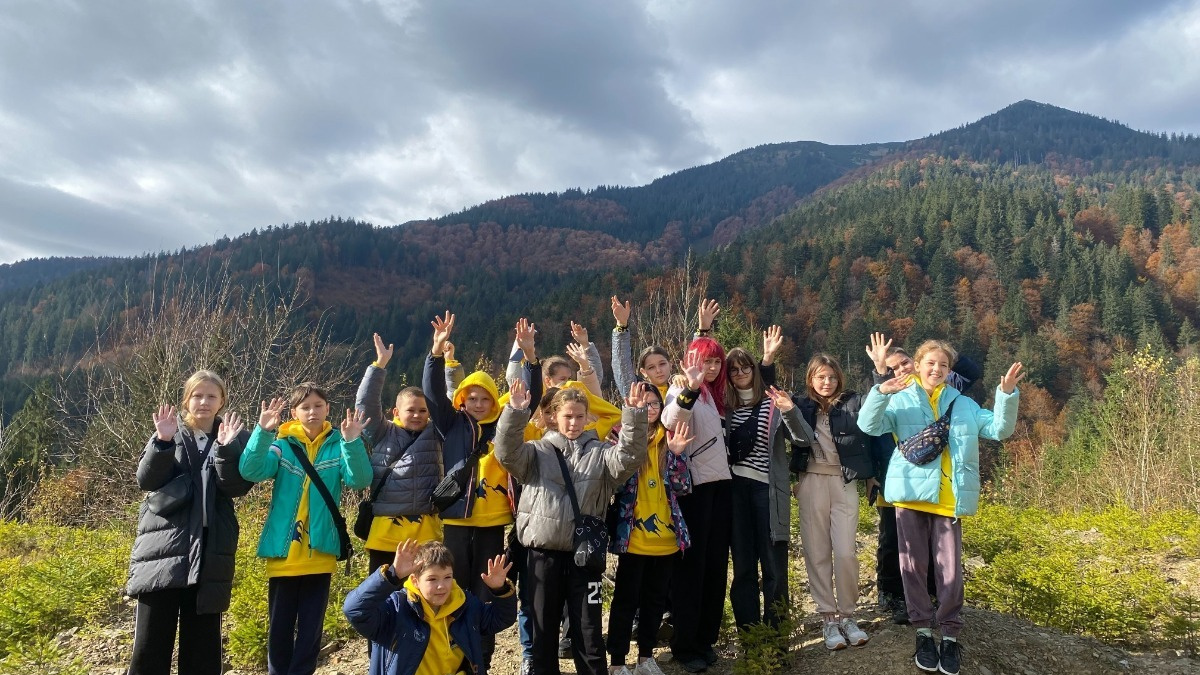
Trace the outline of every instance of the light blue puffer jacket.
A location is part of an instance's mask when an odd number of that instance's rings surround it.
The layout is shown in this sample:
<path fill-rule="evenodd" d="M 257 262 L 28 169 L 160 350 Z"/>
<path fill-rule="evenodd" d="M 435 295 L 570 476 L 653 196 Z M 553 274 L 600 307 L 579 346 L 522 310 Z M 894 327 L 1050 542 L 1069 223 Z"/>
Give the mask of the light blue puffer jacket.
<path fill-rule="evenodd" d="M 980 490 L 979 455 L 979 437 L 1000 441 L 1011 435 L 1015 427 L 1020 390 L 1006 395 L 997 387 L 993 411 L 983 409 L 973 400 L 948 385 L 938 398 L 938 416 L 942 415 L 953 401 L 958 400 L 951 416 L 949 443 L 953 474 L 951 482 L 956 501 L 955 517 L 974 515 L 978 509 Z M 876 436 L 893 433 L 902 441 L 916 434 L 935 421 L 928 395 L 919 384 L 915 383 L 902 391 L 889 395 L 880 393 L 878 384 L 872 388 L 864 401 L 858 419 L 859 428 L 866 433 Z M 936 460 L 922 466 L 908 462 L 898 450 L 893 451 L 889 462 L 884 485 L 884 498 L 889 502 L 921 502 L 938 503 L 941 475 L 941 462 Z"/>

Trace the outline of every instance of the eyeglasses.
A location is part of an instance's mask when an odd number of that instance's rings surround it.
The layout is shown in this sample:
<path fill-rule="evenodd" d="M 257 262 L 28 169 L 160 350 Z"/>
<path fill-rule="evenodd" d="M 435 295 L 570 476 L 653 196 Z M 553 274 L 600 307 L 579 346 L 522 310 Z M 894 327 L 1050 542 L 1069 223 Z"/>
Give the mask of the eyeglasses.
<path fill-rule="evenodd" d="M 754 366 L 745 366 L 741 367 L 734 367 L 730 369 L 731 374 L 743 375 L 752 374 L 754 371 Z"/>
<path fill-rule="evenodd" d="M 661 402 L 656 401 L 645 404 L 648 409 L 649 408 L 662 409 L 663 405 Z"/>

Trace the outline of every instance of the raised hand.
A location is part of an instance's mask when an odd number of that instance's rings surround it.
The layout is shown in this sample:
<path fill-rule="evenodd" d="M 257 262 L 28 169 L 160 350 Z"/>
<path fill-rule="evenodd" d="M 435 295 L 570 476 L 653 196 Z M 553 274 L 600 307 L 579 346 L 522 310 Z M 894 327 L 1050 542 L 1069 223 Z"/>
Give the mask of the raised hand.
<path fill-rule="evenodd" d="M 565 347 L 568 354 L 579 366 L 581 371 L 591 371 L 591 366 L 588 357 L 588 351 L 586 347 L 578 343 L 570 343 Z"/>
<path fill-rule="evenodd" d="M 1000 389 L 1006 394 L 1012 394 L 1018 384 L 1027 374 L 1023 369 L 1023 364 L 1019 362 L 1015 362 L 1010 367 L 1006 374 L 1000 378 Z"/>
<path fill-rule="evenodd" d="M 527 410 L 531 401 L 531 396 L 527 386 L 522 379 L 515 379 L 510 386 L 510 391 L 509 406 L 515 410 Z"/>
<path fill-rule="evenodd" d="M 701 299 L 699 306 L 699 330 L 703 331 L 707 331 L 711 329 L 712 325 L 720 311 L 719 302 L 709 299 Z"/>
<path fill-rule="evenodd" d="M 785 413 L 790 411 L 796 406 L 789 393 L 772 386 L 765 392 L 767 396 L 774 404 L 778 410 Z"/>
<path fill-rule="evenodd" d="M 700 390 L 703 382 L 703 358 L 697 350 L 689 350 L 685 355 L 684 359 L 681 363 L 681 371 L 687 382 L 688 388 L 695 391 Z"/>
<path fill-rule="evenodd" d="M 244 429 L 244 424 L 239 415 L 231 410 L 218 427 L 216 440 L 219 445 L 227 445 L 233 442 Z"/>
<path fill-rule="evenodd" d="M 762 363 L 765 365 L 771 365 L 783 342 L 781 326 L 773 325 L 763 331 L 763 354 Z"/>
<path fill-rule="evenodd" d="M 392 357 L 394 350 L 394 345 L 389 343 L 386 346 L 382 338 L 378 333 L 373 333 L 373 341 L 376 354 L 376 363 L 379 368 L 384 368 Z"/>
<path fill-rule="evenodd" d="M 617 296 L 613 295 L 611 299 L 612 310 L 614 318 L 618 326 L 628 326 L 629 319 L 631 311 L 630 301 L 627 300 L 624 304 L 620 303 Z"/>
<path fill-rule="evenodd" d="M 625 399 L 626 405 L 631 408 L 644 408 L 648 402 L 649 397 L 648 386 L 645 382 L 638 381 L 631 384 L 629 395 Z"/>
<path fill-rule="evenodd" d="M 880 393 L 887 394 L 891 394 L 896 393 L 905 389 L 913 383 L 914 379 L 910 376 L 903 376 L 899 377 L 895 377 L 884 382 L 879 385 Z"/>
<path fill-rule="evenodd" d="M 408 539 L 398 543 L 396 548 L 392 566 L 394 574 L 403 581 L 403 579 L 411 574 L 415 568 L 416 557 L 419 546 L 417 542 L 413 539 Z"/>
<path fill-rule="evenodd" d="M 536 326 L 523 317 L 517 321 L 515 328 L 515 338 L 518 346 L 522 351 L 526 361 L 532 361 L 536 360 L 536 348 L 535 344 Z"/>
<path fill-rule="evenodd" d="M 172 441 L 178 430 L 178 421 L 176 407 L 164 404 L 162 404 L 157 411 L 151 413 L 156 430 L 158 438 L 163 441 Z"/>
<path fill-rule="evenodd" d="M 435 316 L 431 323 L 434 330 L 432 347 L 431 352 L 434 357 L 440 357 L 444 355 L 444 344 L 449 338 L 454 326 L 455 320 L 455 315 L 446 310 L 443 316 Z"/>
<path fill-rule="evenodd" d="M 668 448 L 673 454 L 678 455 L 682 454 L 685 449 L 694 439 L 689 424 L 682 420 L 677 420 L 671 434 L 669 434 L 667 440 Z"/>
<path fill-rule="evenodd" d="M 498 592 L 504 589 L 507 582 L 507 575 L 512 567 L 512 563 L 508 562 L 506 556 L 502 554 L 488 560 L 487 563 L 487 572 L 480 575 L 486 586 L 493 591 Z"/>
<path fill-rule="evenodd" d="M 266 431 L 273 431 L 278 427 L 282 420 L 282 415 L 285 408 L 285 401 L 280 398 L 273 398 L 270 402 L 264 401 L 261 402 L 261 410 L 258 423 L 261 428 Z"/>
<path fill-rule="evenodd" d="M 590 344 L 588 332 L 585 327 L 572 321 L 570 323 L 570 328 L 573 339 L 579 344 L 586 347 Z"/>
<path fill-rule="evenodd" d="M 876 368 L 876 372 L 882 374 L 887 372 L 886 358 L 893 342 L 890 338 L 885 340 L 885 335 L 881 332 L 875 332 L 870 335 L 870 344 L 866 346 L 866 354 L 872 361 Z"/>
<path fill-rule="evenodd" d="M 366 418 L 365 411 L 357 409 L 347 409 L 345 419 L 340 426 L 341 434 L 344 441 L 351 442 L 359 438 L 364 427 L 370 422 L 370 418 Z"/>
<path fill-rule="evenodd" d="M 448 340 L 443 343 L 443 354 L 446 361 L 455 361 L 455 345 L 450 341 Z"/>

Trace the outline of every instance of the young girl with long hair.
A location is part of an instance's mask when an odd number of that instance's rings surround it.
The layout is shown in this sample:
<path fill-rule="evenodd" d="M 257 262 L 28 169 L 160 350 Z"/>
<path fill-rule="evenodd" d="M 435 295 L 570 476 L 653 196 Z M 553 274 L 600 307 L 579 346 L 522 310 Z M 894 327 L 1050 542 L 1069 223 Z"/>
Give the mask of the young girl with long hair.
<path fill-rule="evenodd" d="M 661 423 L 662 400 L 654 386 L 648 386 L 646 404 L 649 428 L 646 460 L 617 493 L 615 500 L 615 523 L 609 523 L 615 530 L 609 550 L 619 556 L 610 611 L 607 649 L 610 656 L 610 673 L 630 675 L 626 662 L 635 615 L 639 617 L 637 636 L 638 657 L 633 673 L 637 675 L 663 675 L 653 657 L 653 650 L 657 643 L 657 632 L 665 611 L 673 568 L 682 553 L 690 546 L 690 536 L 678 504 L 678 496 L 690 493 L 692 487 L 690 473 L 683 452 L 692 439 L 687 423 L 679 423 L 671 434 Z"/>
<path fill-rule="evenodd" d="M 230 604 L 239 529 L 232 500 L 247 493 L 253 484 L 241 477 L 237 467 L 249 436 L 236 412 L 220 417 L 227 402 L 227 388 L 221 377 L 210 370 L 198 370 L 185 381 L 180 408 L 163 404 L 151 416 L 156 429 L 144 449 L 136 476 L 139 487 L 148 493 L 141 505 L 126 590 L 137 602 L 132 656 L 129 671 L 130 675 L 168 675 L 178 628 L 178 670 L 181 675 L 219 675 L 222 667 L 221 615 Z"/>
<path fill-rule="evenodd" d="M 865 644 L 869 638 L 853 619 L 858 598 L 858 563 L 856 547 L 859 502 L 856 481 L 871 479 L 875 474 L 869 436 L 858 428 L 857 420 L 864 396 L 846 390 L 844 373 L 838 362 L 827 354 L 817 354 L 810 359 L 805 374 L 806 396 L 800 402 L 801 414 L 814 432 L 814 441 L 794 453 L 791 468 L 799 476 L 794 488 L 799 505 L 801 533 L 810 592 L 824 621 L 823 634 L 825 646 L 831 651 Z"/>
<path fill-rule="evenodd" d="M 734 524 L 731 541 L 733 579 L 729 592 L 736 625 L 743 630 L 761 622 L 774 626 L 779 624 L 780 612 L 788 603 L 787 560 L 790 535 L 790 502 L 788 456 L 789 442 L 808 445 L 813 441 L 813 433 L 788 393 L 764 384 L 757 360 L 744 348 L 731 349 L 725 362 L 730 376 L 726 396 L 728 442 L 732 479 L 732 516 Z"/>
<path fill-rule="evenodd" d="M 863 431 L 875 435 L 894 433 L 901 444 L 945 415 L 949 418 L 947 444 L 936 460 L 921 465 L 908 461 L 898 447 L 889 462 L 884 489 L 885 500 L 895 505 L 902 578 L 911 624 L 917 628 L 915 663 L 923 671 L 957 675 L 961 665 L 961 652 L 957 639 L 963 625 L 962 527 L 960 518 L 977 513 L 980 492 L 979 437 L 1000 441 L 1012 434 L 1015 427 L 1019 397 L 1016 387 L 1025 374 L 1021 362 L 1013 363 L 995 389 L 993 410 L 985 410 L 946 382 L 958 354 L 945 341 L 931 340 L 922 344 L 915 353 L 916 372 L 910 376 L 894 378 L 874 387 L 865 399 L 858 423 Z M 928 567 L 933 566 L 939 604 L 935 612 L 926 589 Z M 935 623 L 942 637 L 940 650 L 931 633 Z"/>

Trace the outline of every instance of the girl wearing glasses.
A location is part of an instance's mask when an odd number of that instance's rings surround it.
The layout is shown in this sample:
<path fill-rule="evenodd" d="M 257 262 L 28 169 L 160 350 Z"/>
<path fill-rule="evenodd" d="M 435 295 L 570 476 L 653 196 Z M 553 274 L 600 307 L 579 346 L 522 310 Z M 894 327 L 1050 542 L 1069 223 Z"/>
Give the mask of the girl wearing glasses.
<path fill-rule="evenodd" d="M 789 395 L 773 386 L 768 387 L 753 356 L 743 348 L 733 348 L 725 361 L 729 375 L 726 398 L 729 458 L 732 477 L 732 515 L 734 524 L 731 540 L 733 571 L 730 599 L 737 626 L 741 631 L 761 622 L 776 627 L 787 604 L 787 556 L 790 531 L 789 475 L 787 454 L 788 440 L 807 445 L 813 441 L 813 433 Z M 780 327 L 772 326 L 764 335 L 764 346 L 775 346 L 780 340 Z"/>

